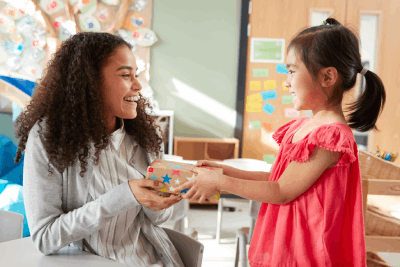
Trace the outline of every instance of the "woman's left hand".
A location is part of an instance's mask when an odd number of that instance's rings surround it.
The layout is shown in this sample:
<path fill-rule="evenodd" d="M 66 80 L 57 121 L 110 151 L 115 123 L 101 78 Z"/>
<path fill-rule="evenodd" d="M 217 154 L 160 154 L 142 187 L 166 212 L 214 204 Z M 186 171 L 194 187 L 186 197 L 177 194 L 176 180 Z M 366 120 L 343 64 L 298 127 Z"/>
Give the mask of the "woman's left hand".
<path fill-rule="evenodd" d="M 192 169 L 192 172 L 198 173 L 198 175 L 190 180 L 177 187 L 172 191 L 179 192 L 188 188 L 191 188 L 186 194 L 182 194 L 182 198 L 187 199 L 199 199 L 198 203 L 203 203 L 210 196 L 214 194 L 221 189 L 221 182 L 222 174 L 214 171 L 212 171 L 206 168 L 200 168 L 196 167 Z"/>

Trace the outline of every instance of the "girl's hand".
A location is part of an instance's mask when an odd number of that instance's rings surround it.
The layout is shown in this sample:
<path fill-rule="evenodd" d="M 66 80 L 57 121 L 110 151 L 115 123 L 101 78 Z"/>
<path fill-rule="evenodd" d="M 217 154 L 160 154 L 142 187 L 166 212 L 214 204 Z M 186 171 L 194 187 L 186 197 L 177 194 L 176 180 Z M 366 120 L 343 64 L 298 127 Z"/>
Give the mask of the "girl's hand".
<path fill-rule="evenodd" d="M 203 203 L 210 196 L 214 194 L 221 189 L 221 179 L 222 174 L 220 173 L 203 168 L 198 168 L 196 167 L 192 169 L 192 172 L 198 173 L 198 175 L 189 181 L 184 183 L 173 190 L 173 192 L 179 192 L 185 189 L 190 188 L 190 190 L 186 193 L 181 196 L 185 199 L 199 199 L 198 203 Z"/>
<path fill-rule="evenodd" d="M 216 163 L 218 162 L 213 161 L 203 160 L 199 160 L 196 164 L 197 167 L 208 166 L 208 167 L 221 168 L 223 169 L 224 165 L 220 164 Z"/>

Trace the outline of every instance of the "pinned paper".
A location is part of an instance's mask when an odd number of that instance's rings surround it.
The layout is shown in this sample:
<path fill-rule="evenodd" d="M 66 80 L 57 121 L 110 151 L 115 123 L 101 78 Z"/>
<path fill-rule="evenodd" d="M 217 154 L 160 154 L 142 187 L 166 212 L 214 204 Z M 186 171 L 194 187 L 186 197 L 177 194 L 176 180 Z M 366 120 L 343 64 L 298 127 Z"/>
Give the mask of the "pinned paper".
<path fill-rule="evenodd" d="M 247 96 L 247 103 L 252 102 L 260 102 L 258 103 L 262 102 L 262 98 L 260 93 L 256 94 L 255 94 Z"/>
<path fill-rule="evenodd" d="M 250 90 L 261 90 L 261 81 L 250 81 Z"/>
<path fill-rule="evenodd" d="M 277 94 L 276 90 L 270 90 L 262 92 L 261 91 L 262 100 L 266 101 L 267 100 L 277 99 Z"/>
<path fill-rule="evenodd" d="M 282 98 L 282 104 L 290 104 L 294 103 L 292 101 L 294 97 L 293 95 L 283 95 Z"/>
<path fill-rule="evenodd" d="M 39 4 L 43 11 L 49 15 L 51 15 L 60 11 L 64 9 L 64 5 L 62 1 L 58 0 L 41 0 Z M 91 0 L 94 1 L 96 0 Z"/>
<path fill-rule="evenodd" d="M 272 89 L 276 89 L 277 86 L 276 81 L 277 80 L 266 80 L 268 81 L 264 81 L 264 89 L 267 90 Z"/>
<path fill-rule="evenodd" d="M 137 13 L 131 12 L 126 16 L 126 17 L 125 21 L 122 27 L 127 30 L 132 31 L 134 31 L 143 27 L 146 25 L 146 21 L 144 17 Z"/>
<path fill-rule="evenodd" d="M 272 131 L 272 129 L 271 124 L 263 123 L 263 125 L 262 125 L 264 129 L 268 131 Z"/>
<path fill-rule="evenodd" d="M 285 65 L 281 64 L 277 64 L 276 67 L 276 69 L 275 69 L 277 73 L 288 74 L 288 70 L 287 70 Z"/>
<path fill-rule="evenodd" d="M 119 5 L 120 1 L 121 0 L 102 0 L 102 2 L 108 5 L 114 6 Z"/>
<path fill-rule="evenodd" d="M 246 104 L 246 112 L 261 112 L 262 110 L 262 103 L 253 102 L 249 102 L 247 103 Z"/>
<path fill-rule="evenodd" d="M 269 164 L 273 164 L 275 160 L 275 155 L 263 155 L 263 160 Z"/>
<path fill-rule="evenodd" d="M 130 10 L 139 11 L 140 11 L 144 10 L 147 4 L 147 1 L 145 0 L 135 0 L 131 7 L 130 6 Z"/>
<path fill-rule="evenodd" d="M 79 20 L 79 25 L 82 30 L 86 32 L 97 32 L 101 30 L 101 26 L 100 22 L 96 20 L 93 16 L 89 15 L 80 15 L 78 16 Z"/>
<path fill-rule="evenodd" d="M 275 108 L 275 107 L 268 103 L 265 103 L 262 109 L 264 111 L 270 115 L 272 114 Z"/>
<path fill-rule="evenodd" d="M 297 109 L 291 108 L 285 108 L 284 111 L 285 117 L 288 118 L 296 118 L 300 117 L 300 111 L 295 110 Z"/>
<path fill-rule="evenodd" d="M 250 121 L 249 124 L 249 129 L 252 130 L 257 130 L 261 128 L 261 121 L 259 120 L 255 121 Z"/>
<path fill-rule="evenodd" d="M 133 32 L 133 37 L 138 45 L 140 46 L 144 46 L 145 47 L 153 45 L 154 43 L 158 41 L 158 40 L 154 32 L 151 30 L 147 28 L 142 28 Z"/>
<path fill-rule="evenodd" d="M 79 0 L 79 2 L 78 6 L 81 13 L 80 15 L 91 15 L 96 11 L 97 7 L 97 0 Z"/>
<path fill-rule="evenodd" d="M 269 75 L 269 69 L 267 68 L 254 68 L 253 71 L 253 77 L 268 77 Z"/>
<path fill-rule="evenodd" d="M 98 5 L 94 14 L 93 15 L 99 22 L 104 23 L 112 23 L 113 19 L 113 17 L 111 13 L 110 7 L 107 6 L 103 4 L 98 4 Z"/>
<path fill-rule="evenodd" d="M 282 82 L 282 89 L 284 90 L 288 90 L 288 86 L 287 88 L 284 84 L 286 82 Z"/>

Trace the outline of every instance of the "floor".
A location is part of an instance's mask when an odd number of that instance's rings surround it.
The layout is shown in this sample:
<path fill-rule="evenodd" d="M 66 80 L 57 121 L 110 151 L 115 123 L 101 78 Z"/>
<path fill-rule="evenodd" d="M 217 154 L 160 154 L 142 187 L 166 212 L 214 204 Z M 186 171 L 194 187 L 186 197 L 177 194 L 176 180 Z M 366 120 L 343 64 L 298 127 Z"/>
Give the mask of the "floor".
<path fill-rule="evenodd" d="M 224 206 L 229 207 L 235 207 L 235 211 L 223 211 L 221 238 L 220 244 L 217 244 L 215 237 L 217 221 L 217 212 L 216 208 L 211 206 L 209 207 L 195 206 L 191 205 L 190 211 L 189 226 L 185 233 L 189 235 L 193 231 L 197 231 L 198 235 L 198 240 L 204 244 L 204 253 L 202 266 L 207 267 L 234 267 L 235 247 L 235 239 L 237 230 L 243 227 L 250 227 L 249 210 L 249 202 L 246 200 L 240 200 L 224 199 Z M 389 265 L 393 266 L 400 267 L 400 253 L 378 253 Z M 163 227 L 172 228 L 172 221 L 164 223 Z"/>

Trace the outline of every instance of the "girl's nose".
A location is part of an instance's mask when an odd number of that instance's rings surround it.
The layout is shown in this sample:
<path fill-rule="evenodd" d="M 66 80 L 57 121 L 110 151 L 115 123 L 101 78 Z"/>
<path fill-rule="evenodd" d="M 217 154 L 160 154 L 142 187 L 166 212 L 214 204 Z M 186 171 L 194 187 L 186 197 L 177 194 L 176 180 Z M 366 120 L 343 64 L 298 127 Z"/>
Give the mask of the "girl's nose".
<path fill-rule="evenodd" d="M 284 83 L 284 86 L 289 88 L 290 86 L 290 84 L 287 79 Z"/>
<path fill-rule="evenodd" d="M 135 81 L 132 86 L 132 89 L 136 91 L 140 91 L 142 88 L 142 86 L 140 82 L 136 79 L 135 80 Z"/>

